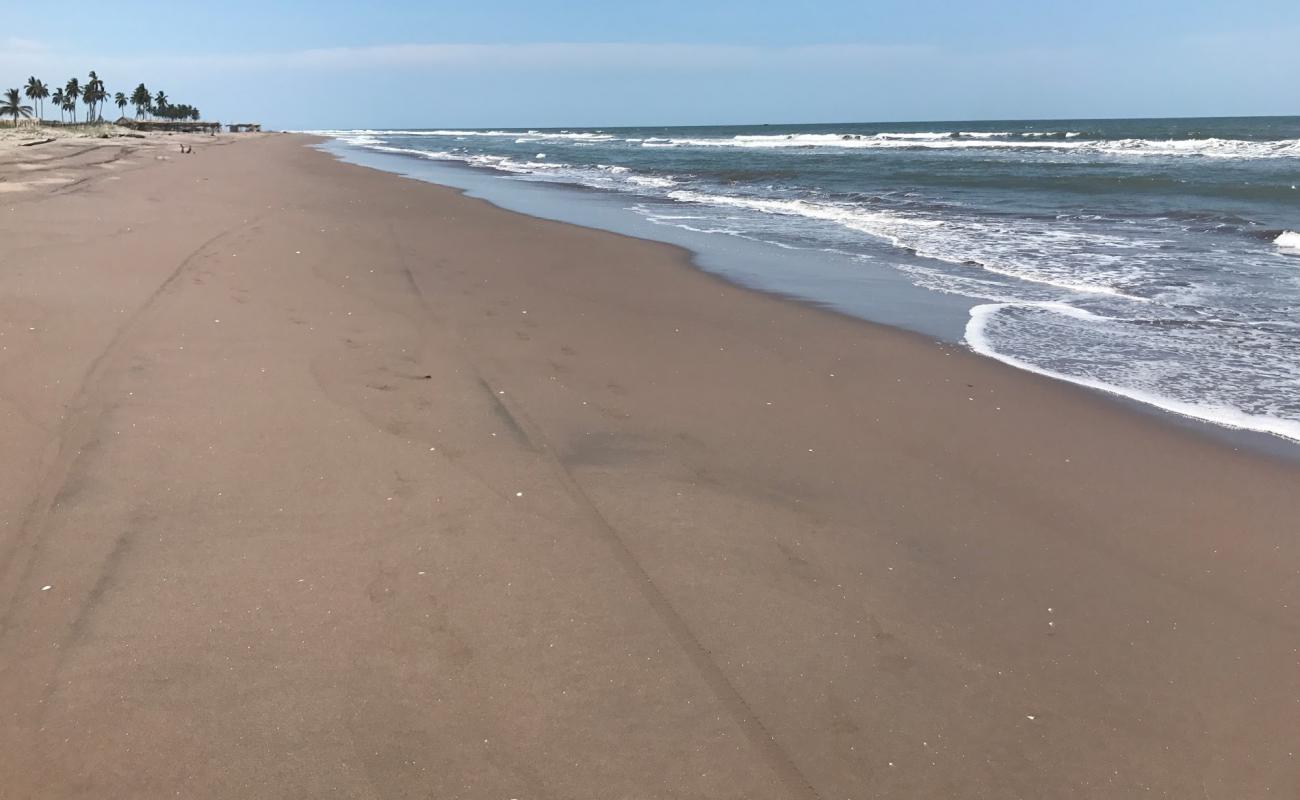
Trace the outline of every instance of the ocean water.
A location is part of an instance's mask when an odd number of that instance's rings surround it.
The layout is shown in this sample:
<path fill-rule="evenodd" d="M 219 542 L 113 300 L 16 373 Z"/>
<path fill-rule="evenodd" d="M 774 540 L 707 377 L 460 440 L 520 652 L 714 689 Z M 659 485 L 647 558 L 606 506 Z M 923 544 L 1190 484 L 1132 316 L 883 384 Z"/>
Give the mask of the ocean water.
<path fill-rule="evenodd" d="M 380 130 L 318 131 L 354 147 L 483 168 L 511 180 L 576 185 L 611 194 L 648 222 L 721 237 L 740 237 L 788 250 L 825 251 L 895 271 L 920 288 L 969 300 L 964 341 L 974 351 L 1018 367 L 1120 395 L 1210 423 L 1300 439 L 1300 117 L 1142 120 L 1096 120 L 541 130 Z"/>

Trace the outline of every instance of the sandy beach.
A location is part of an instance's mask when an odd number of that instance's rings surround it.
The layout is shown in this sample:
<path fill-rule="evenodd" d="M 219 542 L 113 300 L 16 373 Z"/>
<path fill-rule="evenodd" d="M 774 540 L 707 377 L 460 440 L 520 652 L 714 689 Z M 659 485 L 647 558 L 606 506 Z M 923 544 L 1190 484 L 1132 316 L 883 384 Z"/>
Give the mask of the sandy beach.
<path fill-rule="evenodd" d="M 0 442 L 0 798 L 304 797 L 371 798 L 1286 798 L 1300 796 L 1300 466 L 1199 436 L 1172 421 L 926 339 L 732 286 L 691 267 L 688 254 L 667 246 L 513 214 L 437 186 L 338 162 L 301 135 L 266 135 L 61 141 L 26 149 L 0 142 Z"/>

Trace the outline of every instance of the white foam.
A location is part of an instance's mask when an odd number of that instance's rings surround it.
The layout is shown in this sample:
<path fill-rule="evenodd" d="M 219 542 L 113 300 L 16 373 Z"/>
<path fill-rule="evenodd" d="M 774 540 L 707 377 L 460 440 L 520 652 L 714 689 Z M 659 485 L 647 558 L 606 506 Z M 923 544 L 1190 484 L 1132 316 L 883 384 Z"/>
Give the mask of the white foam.
<path fill-rule="evenodd" d="M 368 149 L 380 152 L 403 154 L 416 156 L 438 160 L 447 160 L 456 158 L 455 154 L 443 151 L 430 151 L 412 148 L 404 148 L 378 144 L 370 144 L 364 146 Z"/>
<path fill-rule="evenodd" d="M 667 189 L 677 185 L 672 177 L 634 174 L 628 167 L 612 165 L 596 165 L 592 167 L 582 167 L 560 162 L 551 162 L 546 153 L 536 153 L 533 160 L 521 161 L 503 155 L 477 154 L 461 151 L 431 150 L 398 147 L 375 143 L 383 140 L 357 141 L 368 137 L 346 137 L 340 139 L 375 151 L 411 155 L 436 160 L 458 161 L 474 167 L 488 168 L 517 175 L 617 191 L 632 192 L 645 189 Z"/>
<path fill-rule="evenodd" d="M 1107 295 L 1147 303 L 1147 298 L 1125 293 L 1105 280 L 1113 277 L 1094 267 L 1085 277 L 1073 277 L 1051 272 L 1039 253 L 1012 262 L 1012 256 L 1004 254 L 1001 260 L 988 255 L 995 243 L 1006 251 L 1025 238 L 1014 234 L 1001 234 L 973 225 L 962 226 L 954 220 L 945 221 L 912 217 L 865 209 L 859 206 L 812 202 L 798 199 L 777 199 L 716 195 L 684 190 L 668 192 L 667 197 L 683 202 L 748 209 L 763 213 L 794 216 L 827 221 L 885 240 L 897 247 L 913 250 L 920 256 L 963 265 L 974 264 L 985 271 L 1002 276 L 1077 292 Z M 1072 234 L 1059 229 L 1038 232 L 1039 239 L 1059 242 L 1071 237 L 1090 245 L 1105 244 L 1112 247 L 1128 244 L 1112 237 L 1108 239 L 1094 234 Z"/>
<path fill-rule="evenodd" d="M 349 130 L 327 130 L 302 131 L 314 135 L 337 137 L 354 136 L 387 136 L 460 138 L 477 137 L 511 138 L 520 143 L 551 140 L 596 141 L 609 141 L 617 138 L 611 134 L 598 131 L 586 131 L 580 132 L 560 131 L 552 132 L 533 130 L 524 131 L 492 130 L 458 130 L 452 129 L 430 130 L 361 129 Z"/>
<path fill-rule="evenodd" d="M 780 150 L 810 148 L 886 149 L 893 148 L 964 149 L 1017 149 L 1074 151 L 1122 156 L 1195 156 L 1215 158 L 1300 158 L 1300 139 L 1270 140 L 1237 140 L 1217 138 L 1191 139 L 1138 139 L 1084 140 L 1082 131 L 975 132 L 963 131 L 919 131 L 915 132 L 885 132 L 872 134 L 840 133 L 753 135 L 711 138 L 628 138 L 619 140 L 646 147 L 730 147 Z M 614 141 L 620 138 L 603 131 L 434 130 L 326 129 L 303 132 L 339 138 L 387 136 L 456 138 L 481 137 L 509 138 L 518 143 L 565 141 L 577 144 Z"/>
<path fill-rule="evenodd" d="M 1284 231 L 1272 241 L 1275 245 L 1282 249 L 1300 251 L 1300 233 L 1292 231 Z"/>
<path fill-rule="evenodd" d="M 993 303 L 972 307 L 965 331 L 965 342 L 975 352 L 1023 370 L 1120 396 L 1177 414 L 1230 428 L 1266 433 L 1300 442 L 1300 421 L 1262 414 L 1252 414 L 1227 404 L 1191 402 L 1135 387 L 1123 386 L 1086 376 L 1069 374 L 1048 368 L 1000 351 L 992 343 L 986 333 L 988 325 L 998 313 L 1010 308 L 1035 308 L 1089 322 L 1115 321 L 1058 301 Z"/>
<path fill-rule="evenodd" d="M 628 175 L 625 180 L 629 183 L 638 186 L 649 188 L 670 188 L 676 185 L 676 182 L 670 178 L 653 176 Z"/>
<path fill-rule="evenodd" d="M 379 145 L 383 143 L 383 140 L 377 137 L 369 135 L 339 135 L 338 138 L 345 143 L 360 146 L 364 146 Z"/>
<path fill-rule="evenodd" d="M 1194 156 L 1214 158 L 1300 158 L 1300 139 L 1257 141 L 1214 138 L 1154 140 L 1142 139 L 1082 140 L 1082 132 L 899 132 L 870 134 L 835 133 L 772 135 L 742 135 L 726 138 L 675 138 L 666 140 L 648 139 L 640 142 L 642 147 L 722 147 L 777 150 L 819 148 L 858 149 L 967 149 L 1060 151 L 1125 156 Z"/>

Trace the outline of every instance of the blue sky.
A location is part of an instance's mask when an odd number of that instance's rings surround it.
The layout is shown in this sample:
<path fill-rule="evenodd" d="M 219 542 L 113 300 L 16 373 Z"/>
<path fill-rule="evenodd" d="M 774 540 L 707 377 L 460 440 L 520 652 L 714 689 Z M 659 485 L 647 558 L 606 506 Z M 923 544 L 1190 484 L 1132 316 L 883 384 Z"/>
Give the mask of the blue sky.
<path fill-rule="evenodd" d="M 1201 0 L 1092 0 L 1086 3 L 913 0 L 784 0 L 650 0 L 552 3 L 516 0 L 469 2 L 210 2 L 26 3 L 6 9 L 0 43 L 0 88 L 20 85 L 30 73 L 56 84 L 94 68 L 115 92 L 142 82 L 223 121 L 254 119 L 281 128 L 547 126 L 1260 114 L 1300 114 L 1300 2 Z"/>

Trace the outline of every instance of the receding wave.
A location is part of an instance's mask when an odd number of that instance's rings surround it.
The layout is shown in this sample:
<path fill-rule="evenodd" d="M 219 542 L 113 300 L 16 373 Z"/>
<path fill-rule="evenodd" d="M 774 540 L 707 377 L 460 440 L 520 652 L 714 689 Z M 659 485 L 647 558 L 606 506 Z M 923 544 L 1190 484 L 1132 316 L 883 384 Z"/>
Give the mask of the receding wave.
<path fill-rule="evenodd" d="M 1180 348 L 1203 348 L 1216 343 L 1193 337 L 1172 338 L 1166 330 L 1153 334 L 1135 330 L 1129 321 L 1100 316 L 1060 301 L 991 303 L 972 308 L 965 332 L 965 343 L 976 352 L 1018 368 L 1148 404 L 1174 413 L 1231 428 L 1263 432 L 1300 442 L 1300 421 L 1280 415 L 1289 410 L 1270 407 L 1257 388 L 1262 376 L 1251 369 L 1236 371 L 1232 364 L 1206 372 L 1201 354 Z M 1074 369 L 1066 370 L 1051 366 L 1059 356 L 1058 348 L 1068 338 L 1077 356 L 1069 360 Z M 1086 348 L 1112 349 L 1111 358 L 1077 359 L 1080 340 Z M 1143 345 L 1149 343 L 1160 356 L 1158 361 L 1140 357 L 1113 357 L 1132 351 L 1141 354 Z M 1295 381 L 1300 377 L 1300 364 L 1294 364 L 1280 382 Z M 1183 357 L 1181 364 L 1175 362 L 1171 371 L 1170 350 Z M 1152 342 L 1134 341 L 1145 334 Z"/>
<path fill-rule="evenodd" d="M 549 161 L 543 153 L 535 154 L 534 159 L 520 160 L 509 156 L 468 152 L 461 150 L 431 150 L 383 145 L 364 137 L 343 136 L 340 140 L 380 152 L 409 155 L 432 160 L 458 162 L 470 166 L 560 183 L 565 183 L 600 189 L 631 192 L 669 189 L 676 185 L 673 177 L 634 173 L 626 167 L 602 164 L 590 165 L 576 165 L 560 161 Z"/>
<path fill-rule="evenodd" d="M 1125 292 L 1120 286 L 1128 276 L 1123 271 L 1117 272 L 1109 265 L 1097 263 L 1088 275 L 1070 274 L 1058 269 L 1041 249 L 1025 251 L 1026 244 L 1036 235 L 1044 241 L 1082 252 L 1084 243 L 1090 246 L 1131 247 L 1129 242 L 1093 234 L 1072 233 L 1062 228 L 1048 228 L 1037 231 L 1008 231 L 974 221 L 925 218 L 843 204 L 794 199 L 756 198 L 678 190 L 667 193 L 669 198 L 683 202 L 747 209 L 761 213 L 801 217 L 831 222 L 884 240 L 920 256 L 978 268 L 1005 277 L 1051 286 L 1069 291 L 1109 295 L 1145 303 L 1148 299 Z"/>

